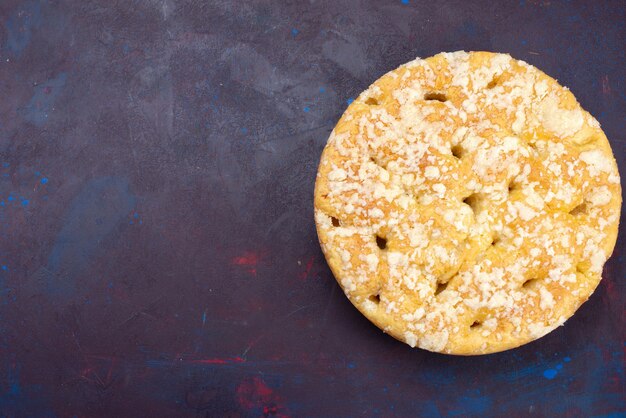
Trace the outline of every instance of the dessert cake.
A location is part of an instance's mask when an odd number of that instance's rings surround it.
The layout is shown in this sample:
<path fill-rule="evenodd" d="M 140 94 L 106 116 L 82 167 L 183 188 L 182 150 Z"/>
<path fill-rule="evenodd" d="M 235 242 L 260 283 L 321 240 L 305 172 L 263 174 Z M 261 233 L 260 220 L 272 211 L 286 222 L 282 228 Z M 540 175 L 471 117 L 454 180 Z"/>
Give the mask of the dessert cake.
<path fill-rule="evenodd" d="M 329 265 L 349 300 L 369 319 L 388 334 L 410 345 L 441 353 L 475 355 L 505 350 L 533 341 L 563 324 L 592 293 L 601 279 L 602 268 L 615 246 L 621 203 L 620 179 L 608 140 L 596 120 L 579 105 L 572 93 L 535 67 L 504 54 L 460 51 L 414 60 L 382 76 L 349 106 L 332 132 L 321 158 L 315 188 L 315 218 L 320 243 Z"/>

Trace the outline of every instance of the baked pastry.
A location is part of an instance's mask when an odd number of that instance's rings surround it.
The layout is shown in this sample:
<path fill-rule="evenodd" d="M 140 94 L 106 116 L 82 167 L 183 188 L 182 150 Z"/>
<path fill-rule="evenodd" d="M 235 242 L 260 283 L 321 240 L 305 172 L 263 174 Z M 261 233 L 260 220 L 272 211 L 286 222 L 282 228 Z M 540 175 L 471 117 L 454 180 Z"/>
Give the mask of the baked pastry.
<path fill-rule="evenodd" d="M 617 234 L 621 202 L 620 178 L 610 146 L 597 121 L 579 105 L 572 93 L 538 69 L 507 54 L 459 51 L 414 60 L 382 76 L 350 105 L 333 130 L 321 158 L 315 188 L 315 220 L 322 249 L 335 276 L 350 301 L 378 327 L 407 344 L 442 353 L 472 355 L 502 351 L 533 341 L 563 324 L 592 293 L 600 281 L 603 266 L 613 250 Z"/>

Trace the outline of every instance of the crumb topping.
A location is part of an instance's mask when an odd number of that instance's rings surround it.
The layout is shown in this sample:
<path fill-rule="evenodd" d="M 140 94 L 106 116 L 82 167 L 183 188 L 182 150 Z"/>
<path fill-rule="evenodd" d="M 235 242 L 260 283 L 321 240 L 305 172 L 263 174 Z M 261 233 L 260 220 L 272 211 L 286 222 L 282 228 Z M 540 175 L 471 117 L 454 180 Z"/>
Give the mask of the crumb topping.
<path fill-rule="evenodd" d="M 381 77 L 351 104 L 330 136 L 320 164 L 315 193 L 315 216 L 322 248 L 333 271 L 349 299 L 380 328 L 409 344 L 433 351 L 460 354 L 478 354 L 504 350 L 539 338 L 563 323 L 590 296 L 600 280 L 603 266 L 615 245 L 621 202 L 619 174 L 608 142 L 597 121 L 580 107 L 572 93 L 536 68 L 505 54 L 460 51 L 414 60 Z"/>

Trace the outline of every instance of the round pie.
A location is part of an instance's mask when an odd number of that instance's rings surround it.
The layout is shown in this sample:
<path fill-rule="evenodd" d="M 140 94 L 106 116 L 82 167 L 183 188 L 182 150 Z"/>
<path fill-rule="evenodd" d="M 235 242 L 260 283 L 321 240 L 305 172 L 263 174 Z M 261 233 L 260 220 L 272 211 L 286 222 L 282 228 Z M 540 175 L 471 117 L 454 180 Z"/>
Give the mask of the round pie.
<path fill-rule="evenodd" d="M 593 292 L 601 279 L 602 268 L 615 246 L 621 203 L 620 178 L 609 143 L 597 121 L 579 105 L 572 93 L 535 67 L 504 54 L 460 51 L 414 60 L 384 75 L 359 96 L 348 108 L 330 135 L 319 165 L 314 196 L 315 218 L 320 243 L 329 265 L 349 300 L 369 319 L 387 333 L 411 346 L 448 354 L 475 355 L 505 350 L 533 341 L 563 324 Z"/>

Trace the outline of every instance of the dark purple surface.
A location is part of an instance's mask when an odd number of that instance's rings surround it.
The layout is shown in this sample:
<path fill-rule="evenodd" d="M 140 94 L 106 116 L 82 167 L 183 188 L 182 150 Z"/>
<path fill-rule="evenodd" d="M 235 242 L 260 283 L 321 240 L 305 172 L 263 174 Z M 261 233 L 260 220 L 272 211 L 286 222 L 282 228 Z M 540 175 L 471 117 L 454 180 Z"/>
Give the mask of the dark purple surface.
<path fill-rule="evenodd" d="M 0 8 L 0 416 L 98 417 L 103 416 L 330 416 L 619 416 L 626 413 L 624 373 L 624 228 L 597 292 L 567 324 L 539 341 L 506 353 L 472 358 L 450 357 L 412 349 L 382 334 L 352 307 L 336 284 L 319 250 L 312 215 L 312 197 L 316 166 L 327 136 L 350 100 L 382 74 L 417 56 L 461 49 L 504 51 L 535 65 L 568 86 L 606 130 L 623 175 L 626 169 L 625 2 L 523 1 L 516 2 L 410 1 L 307 2 L 142 0 L 108 1 L 1 1 Z"/>

